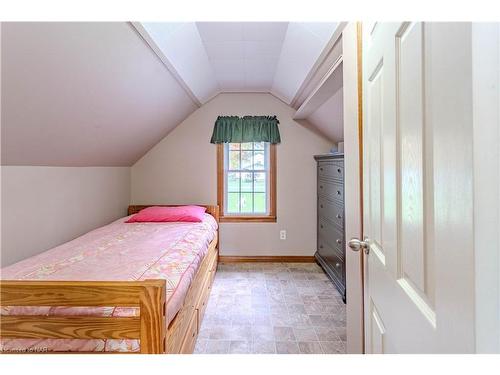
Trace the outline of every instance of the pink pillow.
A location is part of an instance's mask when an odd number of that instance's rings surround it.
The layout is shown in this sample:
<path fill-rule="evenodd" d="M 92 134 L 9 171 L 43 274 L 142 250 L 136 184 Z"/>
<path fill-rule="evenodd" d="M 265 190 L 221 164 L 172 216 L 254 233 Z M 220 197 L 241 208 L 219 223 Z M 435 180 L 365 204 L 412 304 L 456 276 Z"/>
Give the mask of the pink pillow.
<path fill-rule="evenodd" d="M 141 210 L 141 211 L 126 221 L 126 223 L 143 222 L 201 222 L 206 209 L 205 207 L 195 206 L 175 206 L 167 207 L 153 206 Z"/>

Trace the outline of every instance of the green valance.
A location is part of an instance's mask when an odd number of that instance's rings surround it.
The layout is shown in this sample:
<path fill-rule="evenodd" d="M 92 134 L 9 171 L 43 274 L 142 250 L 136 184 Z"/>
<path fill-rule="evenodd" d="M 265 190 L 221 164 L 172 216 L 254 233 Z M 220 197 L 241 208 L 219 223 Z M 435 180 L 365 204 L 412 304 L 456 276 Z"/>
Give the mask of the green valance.
<path fill-rule="evenodd" d="M 246 116 L 242 117 L 234 116 L 219 116 L 216 121 L 213 131 L 212 137 L 210 142 L 215 144 L 222 143 L 234 143 L 257 142 L 269 142 L 274 145 L 281 142 L 278 126 L 279 122 L 276 116 Z"/>

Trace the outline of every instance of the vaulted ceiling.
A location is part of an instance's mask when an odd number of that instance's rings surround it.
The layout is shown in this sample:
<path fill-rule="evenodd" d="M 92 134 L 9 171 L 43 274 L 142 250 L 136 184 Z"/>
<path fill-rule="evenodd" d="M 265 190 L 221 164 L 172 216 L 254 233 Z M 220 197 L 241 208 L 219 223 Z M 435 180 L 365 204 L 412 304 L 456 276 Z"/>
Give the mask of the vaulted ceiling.
<path fill-rule="evenodd" d="M 197 108 L 221 92 L 269 92 L 289 104 L 296 98 L 308 75 L 335 31 L 337 23 L 234 22 L 142 23 L 109 22 L 105 23 L 1 23 L 1 164 L 7 165 L 92 166 L 130 166 Z"/>
<path fill-rule="evenodd" d="M 172 69 L 176 71 L 202 105 L 219 92 L 269 92 L 289 104 L 291 103 L 304 80 L 332 36 L 338 24 L 332 23 L 271 22 L 194 22 L 190 23 L 150 23 L 134 24 L 152 47 L 157 50 L 161 57 L 172 63 Z"/>

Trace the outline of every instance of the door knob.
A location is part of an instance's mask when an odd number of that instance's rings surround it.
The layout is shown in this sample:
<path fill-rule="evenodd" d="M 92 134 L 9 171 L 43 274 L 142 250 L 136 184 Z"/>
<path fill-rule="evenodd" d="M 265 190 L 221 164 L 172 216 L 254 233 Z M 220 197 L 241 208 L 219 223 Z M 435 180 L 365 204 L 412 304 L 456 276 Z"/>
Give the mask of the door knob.
<path fill-rule="evenodd" d="M 366 253 L 364 254 L 369 254 L 369 245 L 368 240 L 362 241 L 356 238 L 352 238 L 348 243 L 348 246 L 354 251 L 360 251 L 361 249 Z"/>

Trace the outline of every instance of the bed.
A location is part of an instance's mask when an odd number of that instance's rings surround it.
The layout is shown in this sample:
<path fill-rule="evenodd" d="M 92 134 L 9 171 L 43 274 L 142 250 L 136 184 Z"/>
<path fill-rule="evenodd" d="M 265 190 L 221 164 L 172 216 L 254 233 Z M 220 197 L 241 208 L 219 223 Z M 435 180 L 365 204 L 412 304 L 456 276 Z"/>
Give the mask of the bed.
<path fill-rule="evenodd" d="M 207 210 L 202 223 L 125 223 L 126 217 L 90 232 L 72 241 L 2 269 L 0 285 L 0 348 L 3 353 L 73 352 L 112 353 L 192 353 L 208 299 L 218 260 L 218 230 L 219 206 L 205 206 Z M 147 206 L 129 206 L 128 214 L 133 215 Z"/>

